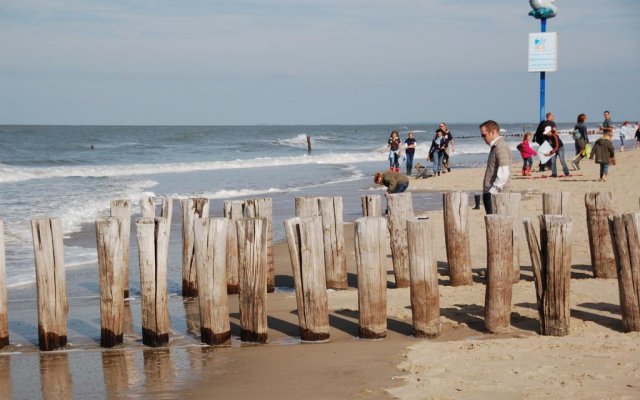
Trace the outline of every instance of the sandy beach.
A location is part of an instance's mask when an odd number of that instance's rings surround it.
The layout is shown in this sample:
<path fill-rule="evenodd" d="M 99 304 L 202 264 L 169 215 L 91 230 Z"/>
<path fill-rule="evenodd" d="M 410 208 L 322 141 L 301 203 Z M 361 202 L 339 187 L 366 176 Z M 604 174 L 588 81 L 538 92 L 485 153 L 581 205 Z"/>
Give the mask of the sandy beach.
<path fill-rule="evenodd" d="M 521 218 L 540 215 L 542 192 L 566 191 L 572 193 L 573 243 L 571 293 L 571 335 L 561 338 L 539 336 L 535 293 L 526 241 L 520 240 L 521 281 L 513 286 L 512 330 L 506 335 L 489 335 L 483 330 L 484 281 L 479 274 L 486 266 L 486 245 L 482 210 L 470 210 L 470 217 L 474 286 L 452 288 L 448 282 L 441 209 L 425 213 L 436 225 L 436 256 L 439 270 L 442 335 L 430 341 L 412 338 L 409 289 L 394 289 L 391 261 L 388 257 L 388 338 L 371 342 L 358 339 L 358 313 L 352 224 L 346 225 L 349 290 L 329 292 L 331 342 L 322 344 L 300 344 L 289 254 L 285 242 L 275 246 L 277 292 L 268 296 L 269 344 L 257 346 L 240 345 L 237 296 L 229 296 L 233 339 L 229 347 L 215 348 L 199 345 L 199 320 L 197 303 L 175 294 L 176 282 L 170 282 L 171 343 L 165 349 L 146 349 L 141 342 L 139 297 L 129 301 L 124 346 L 107 351 L 99 348 L 98 284 L 94 267 L 68 271 L 67 280 L 70 288 L 69 339 L 67 350 L 44 354 L 37 350 L 37 322 L 34 288 L 22 288 L 10 291 L 11 346 L 0 351 L 0 399 L 43 398 L 207 398 L 221 396 L 242 399 L 256 398 L 379 399 L 395 397 L 405 399 L 444 398 L 637 398 L 640 394 L 640 333 L 622 334 L 617 281 L 593 279 L 590 263 L 583 193 L 598 191 L 613 191 L 616 213 L 637 211 L 640 194 L 640 183 L 632 167 L 640 161 L 640 151 L 617 154 L 618 165 L 611 168 L 608 183 L 597 182 L 598 166 L 586 160 L 574 177 L 557 179 L 519 177 L 519 165 L 514 164 L 512 190 L 522 192 Z M 482 178 L 483 168 L 458 169 L 441 177 L 411 181 L 410 190 L 440 192 L 452 190 L 478 192 Z"/>

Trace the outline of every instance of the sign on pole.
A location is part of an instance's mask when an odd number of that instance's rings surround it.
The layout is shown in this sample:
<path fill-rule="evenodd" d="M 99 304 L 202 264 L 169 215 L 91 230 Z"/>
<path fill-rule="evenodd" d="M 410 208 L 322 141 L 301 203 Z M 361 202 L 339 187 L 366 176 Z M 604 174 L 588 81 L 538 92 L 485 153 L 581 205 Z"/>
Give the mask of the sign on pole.
<path fill-rule="evenodd" d="M 557 32 L 542 32 L 538 33 L 529 33 L 528 72 L 555 72 L 558 68 L 558 36 Z"/>

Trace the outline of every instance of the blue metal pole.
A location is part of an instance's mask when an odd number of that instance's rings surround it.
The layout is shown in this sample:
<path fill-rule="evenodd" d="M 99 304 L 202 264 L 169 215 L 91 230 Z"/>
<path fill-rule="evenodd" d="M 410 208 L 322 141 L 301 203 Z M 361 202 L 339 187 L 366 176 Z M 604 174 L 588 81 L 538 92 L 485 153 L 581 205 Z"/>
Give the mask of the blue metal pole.
<path fill-rule="evenodd" d="M 546 72 L 540 72 L 540 121 L 546 120 L 545 103 L 545 84 Z M 546 18 L 541 18 L 541 32 L 546 32 Z"/>

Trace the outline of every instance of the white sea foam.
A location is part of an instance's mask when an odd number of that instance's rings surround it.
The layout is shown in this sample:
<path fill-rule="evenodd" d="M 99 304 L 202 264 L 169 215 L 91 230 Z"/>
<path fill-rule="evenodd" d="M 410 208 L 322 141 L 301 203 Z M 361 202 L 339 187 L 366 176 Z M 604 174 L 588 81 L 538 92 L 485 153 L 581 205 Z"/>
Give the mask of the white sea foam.
<path fill-rule="evenodd" d="M 221 161 L 186 163 L 168 163 L 84 166 L 64 166 L 41 168 L 8 166 L 0 164 L 0 183 L 26 181 L 24 180 L 69 177 L 104 177 L 144 175 L 168 173 L 179 173 L 216 170 L 257 168 L 298 165 L 321 164 L 343 164 L 385 160 L 387 155 L 375 152 L 367 153 L 330 153 L 315 155 L 308 155 L 277 157 L 264 157 L 244 160 L 240 159 L 228 161 Z"/>

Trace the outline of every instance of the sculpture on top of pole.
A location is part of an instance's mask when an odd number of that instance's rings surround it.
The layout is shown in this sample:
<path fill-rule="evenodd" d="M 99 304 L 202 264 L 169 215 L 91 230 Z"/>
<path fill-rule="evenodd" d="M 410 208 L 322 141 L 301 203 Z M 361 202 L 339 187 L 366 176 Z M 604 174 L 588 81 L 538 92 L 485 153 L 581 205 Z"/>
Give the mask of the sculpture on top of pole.
<path fill-rule="evenodd" d="M 528 0 L 532 9 L 529 13 L 530 16 L 541 20 L 541 32 L 546 32 L 546 20 L 554 17 L 557 15 L 558 11 L 557 7 L 553 4 L 556 0 Z M 545 120 L 545 85 L 546 71 L 540 71 L 540 121 Z"/>

